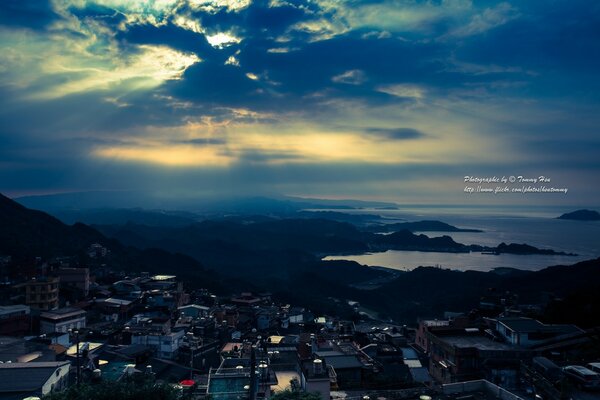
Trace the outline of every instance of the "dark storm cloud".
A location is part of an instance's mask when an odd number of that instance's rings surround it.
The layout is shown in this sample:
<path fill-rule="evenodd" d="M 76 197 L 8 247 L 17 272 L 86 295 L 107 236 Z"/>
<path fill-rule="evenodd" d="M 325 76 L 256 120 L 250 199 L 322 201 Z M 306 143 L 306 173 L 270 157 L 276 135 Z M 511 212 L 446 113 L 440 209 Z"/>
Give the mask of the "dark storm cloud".
<path fill-rule="evenodd" d="M 0 16 L 0 25 L 16 28 L 27 28 L 37 30 L 43 30 L 51 23 L 61 18 L 53 9 L 51 0 L 21 1 L 23 0 L 3 0 L 1 5 Z"/>
<path fill-rule="evenodd" d="M 185 72 L 183 80 L 170 84 L 169 91 L 174 95 L 183 99 L 196 101 L 200 103 L 237 106 L 247 106 L 258 101 L 265 96 L 264 92 L 260 83 L 248 78 L 240 68 L 211 61 L 206 61 L 195 65 L 191 67 Z"/>
<path fill-rule="evenodd" d="M 267 36 L 272 37 L 282 33 L 290 26 L 295 23 L 312 18 L 309 12 L 310 8 L 315 9 L 316 5 L 301 0 L 294 5 L 290 3 L 284 5 L 276 6 L 269 5 L 269 0 L 258 0 L 250 3 L 248 7 L 236 12 L 223 9 L 215 13 L 200 12 L 196 11 L 183 9 L 182 11 L 187 11 L 191 17 L 200 20 L 202 25 L 212 29 L 217 29 L 226 30 L 234 28 L 240 32 L 244 32 L 246 36 Z"/>
<path fill-rule="evenodd" d="M 218 60 L 223 62 L 227 59 L 226 52 L 220 52 L 214 49 L 207 41 L 205 35 L 181 28 L 169 22 L 164 25 L 159 26 L 155 26 L 151 24 L 135 25 L 124 31 L 118 32 L 116 36 L 117 40 L 123 41 L 126 49 L 128 44 L 146 44 L 165 45 L 178 50 L 189 52 L 193 52 L 203 59 Z"/>

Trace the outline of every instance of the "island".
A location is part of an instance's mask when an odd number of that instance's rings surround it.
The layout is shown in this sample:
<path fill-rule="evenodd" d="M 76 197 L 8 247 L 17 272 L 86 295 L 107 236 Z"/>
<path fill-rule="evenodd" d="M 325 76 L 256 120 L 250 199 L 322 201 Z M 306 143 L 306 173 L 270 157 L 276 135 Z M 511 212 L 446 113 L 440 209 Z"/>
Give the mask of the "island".
<path fill-rule="evenodd" d="M 589 221 L 595 221 L 600 220 L 600 215 L 597 211 L 585 209 L 582 209 L 568 213 L 563 214 L 556 219 L 570 220 Z"/>

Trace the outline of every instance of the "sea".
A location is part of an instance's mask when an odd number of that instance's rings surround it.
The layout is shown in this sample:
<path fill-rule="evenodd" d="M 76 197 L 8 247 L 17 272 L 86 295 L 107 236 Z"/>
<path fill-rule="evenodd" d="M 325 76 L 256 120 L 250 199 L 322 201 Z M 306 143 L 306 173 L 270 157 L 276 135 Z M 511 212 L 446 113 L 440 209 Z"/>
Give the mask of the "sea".
<path fill-rule="evenodd" d="M 498 255 L 482 254 L 478 252 L 464 253 L 455 253 L 404 251 L 391 250 L 383 252 L 348 255 L 332 255 L 323 258 L 327 260 L 352 260 L 364 265 L 384 267 L 400 270 L 411 270 L 420 266 L 433 266 L 458 270 L 468 270 L 489 271 L 501 267 L 528 270 L 538 270 L 555 265 L 569 265 L 581 261 L 600 257 L 600 221 L 579 221 L 556 219 L 562 213 L 575 210 L 555 207 L 482 207 L 456 206 L 448 207 L 415 205 L 391 209 L 374 209 L 344 210 L 344 212 L 355 214 L 376 214 L 382 216 L 388 222 L 431 220 L 438 220 L 462 228 L 478 229 L 484 232 L 419 232 L 431 237 L 446 235 L 451 236 L 457 243 L 496 246 L 502 242 L 509 243 L 524 243 L 540 248 L 578 254 L 574 256 L 526 255 L 502 254 Z"/>

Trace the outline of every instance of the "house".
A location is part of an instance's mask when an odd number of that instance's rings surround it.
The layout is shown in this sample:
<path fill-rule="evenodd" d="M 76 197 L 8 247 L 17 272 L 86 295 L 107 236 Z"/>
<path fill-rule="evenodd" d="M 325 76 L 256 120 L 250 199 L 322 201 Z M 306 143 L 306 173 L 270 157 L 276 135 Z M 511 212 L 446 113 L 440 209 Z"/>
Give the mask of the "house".
<path fill-rule="evenodd" d="M 248 292 L 244 292 L 239 295 L 240 296 L 235 296 L 231 298 L 231 302 L 237 305 L 242 306 L 250 306 L 255 305 L 261 303 L 262 299 L 258 297 L 253 295 L 253 294 Z"/>
<path fill-rule="evenodd" d="M 132 335 L 131 340 L 132 346 L 137 344 L 146 346 L 153 350 L 154 353 L 157 358 L 170 359 L 175 359 L 177 355 L 184 336 L 184 330 L 176 331 L 164 333 L 159 333 L 149 332 Z"/>
<path fill-rule="evenodd" d="M 70 367 L 70 362 L 66 361 L 60 362 L 52 362 L 4 363 L 0 364 L 0 398 L 16 398 L 21 399 L 33 396 L 39 397 L 47 395 L 51 393 L 60 391 L 67 387 Z"/>
<path fill-rule="evenodd" d="M 178 310 L 182 316 L 188 316 L 186 317 L 196 318 L 207 317 L 210 311 L 210 307 L 195 304 L 191 304 L 179 307 L 178 306 Z"/>
<path fill-rule="evenodd" d="M 442 384 L 460 382 L 485 378 L 495 383 L 501 384 L 505 387 L 515 387 L 518 381 L 519 365 L 520 361 L 529 360 L 532 356 L 532 352 L 520 347 L 498 341 L 478 328 L 444 329 L 427 332 L 430 354 L 429 372 L 434 379 Z"/>
<path fill-rule="evenodd" d="M 112 297 L 111 298 L 101 299 L 96 300 L 94 304 L 95 304 L 103 315 L 105 320 L 117 321 L 124 318 L 127 318 L 129 311 L 136 305 L 135 301 Z"/>
<path fill-rule="evenodd" d="M 529 347 L 542 343 L 542 342 L 562 336 L 577 333 L 583 333 L 583 330 L 574 325 L 545 324 L 531 318 L 519 317 L 510 317 L 508 318 L 501 318 L 497 320 L 496 329 L 500 335 L 506 339 L 506 341 L 514 345 Z"/>
<path fill-rule="evenodd" d="M 60 309 L 42 312 L 40 315 L 40 331 L 42 334 L 56 332 L 67 332 L 71 329 L 80 329 L 86 327 L 86 311 L 77 308 L 69 307 Z"/>
<path fill-rule="evenodd" d="M 10 306 L 0 306 L 0 335 L 15 336 L 23 336 L 31 332 L 31 320 L 30 307 L 25 305 L 12 305 Z"/>

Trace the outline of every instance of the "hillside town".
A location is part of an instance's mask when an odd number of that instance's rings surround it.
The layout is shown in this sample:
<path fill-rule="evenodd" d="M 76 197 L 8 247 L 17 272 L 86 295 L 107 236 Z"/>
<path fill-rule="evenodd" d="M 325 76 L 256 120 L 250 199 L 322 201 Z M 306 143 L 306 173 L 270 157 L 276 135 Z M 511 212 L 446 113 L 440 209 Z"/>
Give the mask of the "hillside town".
<path fill-rule="evenodd" d="M 200 287 L 190 287 L 167 271 L 160 275 L 115 271 L 103 262 L 110 250 L 94 243 L 86 254 L 94 266 L 80 266 L 72 256 L 36 261 L 13 275 L 3 274 L 0 290 L 0 399 L 40 398 L 75 385 L 123 381 L 138 376 L 172 385 L 184 398 L 228 400 L 239 399 L 267 399 L 280 392 L 302 392 L 318 394 L 321 399 L 557 399 L 591 399 L 599 394 L 593 390 L 600 389 L 600 329 L 584 329 L 568 324 L 545 324 L 534 318 L 536 305 L 524 305 L 508 293 L 483 298 L 469 310 L 420 319 L 410 326 L 374 318 L 351 299 L 330 299 L 347 302 L 356 310 L 355 319 L 346 320 L 333 315 L 323 315 L 300 304 L 284 304 L 268 293 L 242 292 L 228 296 L 216 295 Z M 3 269 L 13 261 L 7 255 L 0 260 Z"/>

